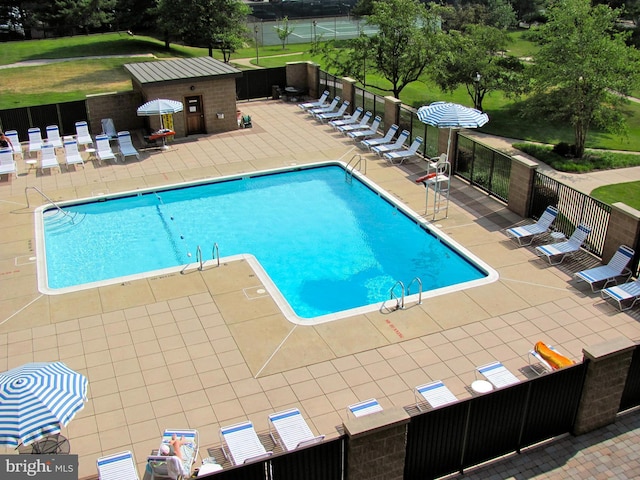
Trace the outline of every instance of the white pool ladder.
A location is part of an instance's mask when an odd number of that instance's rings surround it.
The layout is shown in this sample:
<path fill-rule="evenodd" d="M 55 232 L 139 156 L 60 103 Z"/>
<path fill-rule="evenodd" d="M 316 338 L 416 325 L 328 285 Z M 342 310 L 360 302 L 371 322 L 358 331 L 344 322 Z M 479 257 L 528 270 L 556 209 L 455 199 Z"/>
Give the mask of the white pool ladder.
<path fill-rule="evenodd" d="M 362 157 L 362 154 L 357 153 L 352 156 L 347 165 L 345 169 L 345 182 L 352 183 L 353 173 L 356 168 L 366 175 L 367 165 L 366 157 Z M 361 170 L 361 165 L 364 165 L 364 171 Z"/>
<path fill-rule="evenodd" d="M 398 280 L 390 290 L 390 298 L 381 304 L 380 310 L 386 309 L 388 311 L 402 310 L 406 308 L 405 300 L 405 296 L 411 295 L 411 288 L 414 284 L 418 284 L 418 300 L 417 305 L 422 304 L 422 280 L 418 277 L 414 277 L 406 289 L 402 281 Z M 390 309 L 386 306 L 387 302 L 395 300 L 395 305 Z M 396 290 L 400 286 L 400 296 L 397 296 Z"/>

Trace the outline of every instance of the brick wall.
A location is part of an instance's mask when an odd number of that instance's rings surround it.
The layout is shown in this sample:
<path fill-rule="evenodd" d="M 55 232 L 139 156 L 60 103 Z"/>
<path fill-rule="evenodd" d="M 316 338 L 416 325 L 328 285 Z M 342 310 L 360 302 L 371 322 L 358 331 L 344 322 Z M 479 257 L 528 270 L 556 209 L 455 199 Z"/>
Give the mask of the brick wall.
<path fill-rule="evenodd" d="M 90 133 L 94 136 L 102 132 L 101 120 L 105 118 L 112 118 L 115 126 L 118 131 L 126 130 L 130 131 L 142 128 L 144 124 L 143 118 L 137 116 L 136 112 L 138 107 L 142 104 L 142 97 L 139 91 L 135 91 L 109 93 L 105 94 L 91 95 L 86 97 L 88 121 L 90 129 Z"/>
<path fill-rule="evenodd" d="M 347 479 L 352 480 L 403 480 L 407 427 L 410 418 L 403 408 L 394 407 L 376 413 L 346 421 L 344 427 L 348 440 L 347 452 L 348 464 Z"/>
<path fill-rule="evenodd" d="M 584 359 L 587 364 L 587 370 L 573 433 L 577 436 L 615 422 L 635 346 L 634 342 L 626 338 L 621 337 L 588 347 L 583 349 Z"/>
<path fill-rule="evenodd" d="M 508 208 L 512 211 L 523 217 L 527 217 L 529 213 L 533 192 L 533 183 L 536 170 L 538 164 L 520 155 L 512 156 L 511 171 L 509 182 Z"/>
<path fill-rule="evenodd" d="M 400 125 L 400 111 L 401 101 L 391 96 L 384 97 L 385 102 L 384 115 L 384 125 L 386 131 L 393 124 Z"/>
<path fill-rule="evenodd" d="M 615 253 L 620 245 L 626 245 L 634 249 L 640 235 L 640 211 L 619 202 L 613 204 L 603 251 L 603 262 L 608 262 Z"/>

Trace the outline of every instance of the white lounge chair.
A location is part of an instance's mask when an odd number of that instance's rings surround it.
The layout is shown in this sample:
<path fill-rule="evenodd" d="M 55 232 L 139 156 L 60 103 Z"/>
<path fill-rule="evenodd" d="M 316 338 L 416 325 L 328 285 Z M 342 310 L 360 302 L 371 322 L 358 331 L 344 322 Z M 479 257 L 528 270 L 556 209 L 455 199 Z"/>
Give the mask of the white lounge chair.
<path fill-rule="evenodd" d="M 109 138 L 107 135 L 97 135 L 96 138 L 96 156 L 100 162 L 103 160 L 113 160 L 117 161 L 117 157 L 111 148 Z"/>
<path fill-rule="evenodd" d="M 364 140 L 369 138 L 377 134 L 379 128 L 382 121 L 381 116 L 376 116 L 371 126 L 369 127 L 361 127 L 355 128 L 348 130 L 344 130 L 345 134 L 356 141 L 360 140 Z"/>
<path fill-rule="evenodd" d="M 88 123 L 85 121 L 80 121 L 75 123 L 76 133 L 76 138 L 78 145 L 82 146 L 93 145 L 93 140 L 89 131 L 88 127 Z"/>
<path fill-rule="evenodd" d="M 529 362 L 529 366 L 532 371 L 538 375 L 556 370 L 552 365 L 547 362 L 534 348 L 528 352 Z M 550 345 L 545 345 L 554 352 L 559 353 L 556 348 Z"/>
<path fill-rule="evenodd" d="M 543 213 L 537 222 L 533 224 L 510 228 L 505 231 L 506 235 L 513 240 L 518 242 L 519 246 L 526 246 L 531 244 L 535 238 L 549 231 L 558 214 L 557 208 L 553 206 L 548 206 Z"/>
<path fill-rule="evenodd" d="M 388 144 L 392 140 L 396 133 L 400 129 L 398 125 L 393 124 L 388 130 L 386 134 L 382 137 L 372 138 L 361 141 L 361 145 L 369 150 L 373 147 L 379 145 Z"/>
<path fill-rule="evenodd" d="M 424 140 L 420 137 L 416 137 L 408 150 L 394 151 L 384 153 L 383 156 L 390 164 L 401 164 L 405 161 L 413 158 L 417 156 L 417 152 Z"/>
<path fill-rule="evenodd" d="M 416 400 L 416 406 L 418 410 L 422 410 L 421 405 L 426 400 L 431 407 L 432 408 L 437 408 L 449 404 L 454 403 L 458 400 L 455 396 L 446 386 L 441 380 L 433 382 L 415 387 L 414 392 Z"/>
<path fill-rule="evenodd" d="M 17 170 L 17 166 L 15 161 L 13 152 L 11 148 L 8 148 L 0 150 L 0 175 L 7 174 L 16 174 Z"/>
<path fill-rule="evenodd" d="M 335 97 L 332 101 L 328 106 L 324 107 L 313 108 L 306 111 L 310 114 L 310 115 L 315 117 L 316 115 L 330 112 L 335 110 L 337 106 L 340 101 L 340 97 Z"/>
<path fill-rule="evenodd" d="M 251 421 L 248 421 L 226 427 L 221 428 L 220 432 L 223 454 L 235 465 L 240 465 L 246 463 L 260 460 L 271 456 L 273 452 L 267 452 L 264 446 L 259 439 Z"/>
<path fill-rule="evenodd" d="M 5 135 L 11 142 L 11 146 L 13 153 L 18 155 L 23 156 L 23 153 L 17 130 L 9 130 L 5 131 Z"/>
<path fill-rule="evenodd" d="M 41 170 L 44 171 L 45 169 L 60 168 L 60 165 L 55 151 L 55 147 L 50 144 L 44 144 L 41 149 Z"/>
<path fill-rule="evenodd" d="M 366 129 L 370 128 L 368 124 L 373 114 L 368 110 L 359 121 L 353 123 L 347 124 L 334 125 L 334 128 L 338 131 L 345 134 L 345 135 L 349 132 L 358 130 L 362 129 Z M 332 124 L 338 121 L 334 121 L 329 123 Z"/>
<path fill-rule="evenodd" d="M 139 152 L 135 148 L 132 143 L 131 136 L 128 131 L 122 131 L 118 133 L 118 141 L 120 153 L 123 161 L 129 156 L 135 156 L 139 161 L 140 159 Z"/>
<path fill-rule="evenodd" d="M 572 255 L 580 251 L 582 245 L 590 233 L 591 232 L 591 228 L 581 223 L 576 229 L 568 241 L 540 246 L 536 247 L 536 254 L 541 257 L 546 257 L 551 265 L 559 265 L 568 255 Z"/>
<path fill-rule="evenodd" d="M 42 150 L 43 142 L 40 129 L 38 127 L 28 128 L 28 136 L 29 140 L 28 149 L 30 156 L 34 152 L 38 152 Z"/>
<path fill-rule="evenodd" d="M 84 167 L 84 163 L 83 159 L 78 150 L 78 143 L 74 140 L 64 142 L 65 154 L 65 160 L 67 165 L 71 165 L 80 164 Z"/>
<path fill-rule="evenodd" d="M 325 435 L 314 436 L 298 408 L 287 410 L 269 415 L 270 430 L 270 434 L 274 442 L 281 444 L 285 451 L 295 450 L 297 448 L 313 444 L 322 441 Z M 271 425 L 279 435 L 280 442 L 276 438 L 271 430 Z"/>
<path fill-rule="evenodd" d="M 370 150 L 380 156 L 381 156 L 385 153 L 401 149 L 406 142 L 409 137 L 409 131 L 405 130 L 404 129 L 398 137 L 395 142 L 374 146 Z"/>
<path fill-rule="evenodd" d="M 341 118 L 343 118 L 348 107 L 349 107 L 350 103 L 349 101 L 344 101 L 340 107 L 336 112 L 329 112 L 315 115 L 316 120 L 318 120 L 324 123 L 325 121 Z"/>
<path fill-rule="evenodd" d="M 199 435 L 197 430 L 189 429 L 184 430 L 168 429 L 164 431 L 160 445 L 159 452 L 160 452 L 164 444 L 171 448 L 171 442 L 174 435 L 178 438 L 184 438 L 181 448 L 182 464 L 172 465 L 168 462 L 179 460 L 175 455 L 170 457 L 161 455 L 149 456 L 147 459 L 148 466 L 152 473 L 152 478 L 159 477 L 167 477 L 171 478 L 181 471 L 190 473 L 199 453 Z"/>
<path fill-rule="evenodd" d="M 618 279 L 624 277 L 624 282 L 627 282 L 631 276 L 632 272 L 627 266 L 635 254 L 635 251 L 625 245 L 621 245 L 611 259 L 607 264 L 578 272 L 574 275 L 578 281 L 584 281 L 588 283 L 594 293 L 608 286 L 609 283 L 617 283 Z M 598 287 L 595 285 L 601 285 Z"/>
<path fill-rule="evenodd" d="M 50 125 L 46 127 L 47 143 L 52 145 L 56 148 L 62 148 L 63 144 L 62 140 L 60 136 L 59 127 L 56 125 Z"/>
<path fill-rule="evenodd" d="M 125 451 L 102 457 L 97 459 L 97 465 L 98 475 L 100 480 L 139 480 L 139 478 L 132 452 L 130 451 Z"/>
<path fill-rule="evenodd" d="M 640 298 L 640 280 L 636 280 L 631 282 L 626 283 L 606 288 L 601 290 L 602 299 L 615 301 L 620 311 L 625 311 L 631 309 Z"/>
<path fill-rule="evenodd" d="M 327 100 L 330 93 L 328 90 L 325 90 L 319 99 L 315 101 L 302 103 L 298 104 L 298 107 L 305 110 L 316 108 L 321 108 L 328 105 Z"/>
<path fill-rule="evenodd" d="M 518 378 L 512 373 L 500 362 L 497 361 L 477 368 L 477 371 L 481 374 L 496 388 L 500 388 L 519 383 Z"/>
<path fill-rule="evenodd" d="M 328 124 L 336 129 L 340 126 L 344 126 L 356 124 L 360 119 L 360 118 L 363 113 L 363 107 L 357 107 L 355 111 L 350 115 L 345 116 L 343 119 L 338 119 L 329 121 Z"/>
<path fill-rule="evenodd" d="M 355 417 L 360 417 L 374 413 L 382 411 L 383 409 L 376 399 L 372 398 L 367 400 L 350 405 L 347 408 L 348 412 L 352 414 Z"/>
<path fill-rule="evenodd" d="M 114 124 L 113 120 L 110 118 L 106 118 L 101 120 L 102 134 L 107 136 L 110 139 L 117 139 L 117 131 Z"/>

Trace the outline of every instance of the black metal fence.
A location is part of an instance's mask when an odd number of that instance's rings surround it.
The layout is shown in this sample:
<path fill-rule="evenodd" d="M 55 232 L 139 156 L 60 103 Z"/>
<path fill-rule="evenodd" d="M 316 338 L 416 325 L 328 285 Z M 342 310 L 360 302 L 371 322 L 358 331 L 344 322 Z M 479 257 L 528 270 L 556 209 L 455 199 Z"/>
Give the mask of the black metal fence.
<path fill-rule="evenodd" d="M 624 390 L 622 396 L 619 410 L 620 412 L 640 405 L 640 345 L 637 345 L 634 350 L 628 372 Z"/>
<path fill-rule="evenodd" d="M 48 125 L 58 125 L 62 135 L 71 135 L 76 133 L 75 126 L 75 121 L 87 121 L 87 109 L 85 100 L 53 104 L 9 109 L 0 111 L 0 127 L 2 131 L 11 130 L 16 130 L 21 141 L 28 141 L 27 132 L 29 128 L 38 127 L 43 133 Z"/>
<path fill-rule="evenodd" d="M 338 96 L 342 97 L 342 79 L 328 73 L 324 71 L 320 70 L 319 75 L 319 81 L 320 91 L 328 90 L 330 93 L 330 98 Z"/>
<path fill-rule="evenodd" d="M 503 201 L 508 201 L 509 184 L 512 160 L 510 156 L 479 143 L 463 135 L 458 134 L 457 149 L 454 165 L 454 173 L 468 181 L 472 184 Z"/>
<path fill-rule="evenodd" d="M 400 108 L 400 122 L 399 126 L 401 130 L 408 130 L 410 133 L 409 143 L 411 143 L 415 137 L 421 136 L 424 141 L 419 152 L 426 158 L 432 158 L 438 155 L 438 144 L 439 132 L 437 128 L 432 126 L 427 125 L 418 119 L 416 114 L 417 109 L 403 105 Z"/>
<path fill-rule="evenodd" d="M 534 186 L 530 217 L 538 219 L 546 207 L 550 205 L 556 205 L 560 213 L 554 224 L 556 229 L 570 237 L 578 224 L 583 223 L 593 228 L 584 245 L 585 249 L 602 258 L 603 250 L 611 212 L 611 206 L 541 173 L 537 171 L 534 178 Z"/>
<path fill-rule="evenodd" d="M 372 121 L 376 116 L 380 116 L 382 120 L 380 124 L 380 129 L 386 129 L 384 117 L 385 109 L 384 98 L 359 87 L 355 87 L 355 102 L 354 109 L 358 107 L 362 107 L 364 112 L 368 111 L 372 112 Z"/>
<path fill-rule="evenodd" d="M 574 423 L 586 370 L 586 363 L 567 368 L 481 396 L 432 411 L 419 414 L 412 418 L 408 428 L 404 479 L 409 480 L 420 480 L 436 478 L 453 473 L 494 458 L 516 451 L 544 440 L 571 431 Z"/>
<path fill-rule="evenodd" d="M 243 71 L 242 77 L 236 78 L 236 94 L 238 100 L 243 100 L 270 97 L 274 95 L 274 87 L 281 89 L 286 88 L 286 67 L 279 67 L 264 69 L 247 70 Z"/>

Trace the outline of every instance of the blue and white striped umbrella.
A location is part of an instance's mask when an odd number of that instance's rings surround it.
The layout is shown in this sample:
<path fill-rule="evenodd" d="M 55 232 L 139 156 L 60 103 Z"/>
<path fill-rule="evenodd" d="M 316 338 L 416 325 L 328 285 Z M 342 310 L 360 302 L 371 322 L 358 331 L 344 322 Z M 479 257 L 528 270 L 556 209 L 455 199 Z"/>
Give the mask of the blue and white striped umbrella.
<path fill-rule="evenodd" d="M 418 119 L 424 123 L 440 128 L 449 128 L 449 134 L 447 146 L 447 158 L 449 158 L 449 154 L 451 139 L 451 129 L 456 128 L 479 128 L 486 124 L 489 120 L 488 115 L 478 110 L 461 105 L 449 102 L 439 101 L 426 106 L 420 107 L 417 112 Z"/>
<path fill-rule="evenodd" d="M 61 427 L 66 426 L 78 411 L 82 409 L 87 398 L 87 379 L 82 375 L 70 369 L 61 361 L 51 363 L 30 363 L 0 374 L 0 445 L 8 445 L 16 447 L 20 444 L 27 445 L 45 436 L 60 432 Z"/>
<path fill-rule="evenodd" d="M 478 110 L 454 103 L 441 101 L 435 102 L 427 106 L 420 107 L 417 112 L 418 119 L 424 123 L 440 128 L 479 128 L 486 124 L 489 120 L 488 115 Z"/>

